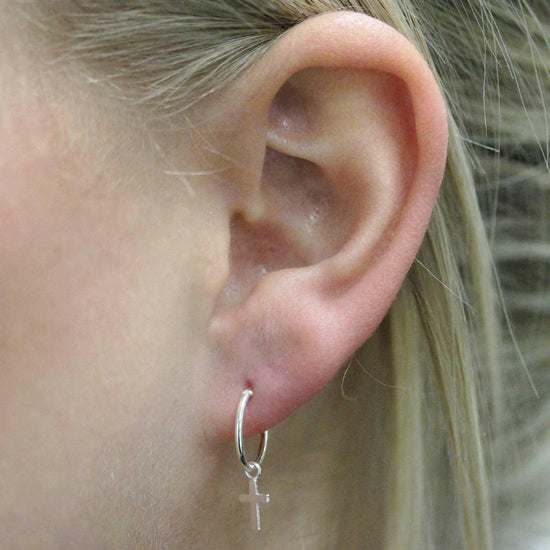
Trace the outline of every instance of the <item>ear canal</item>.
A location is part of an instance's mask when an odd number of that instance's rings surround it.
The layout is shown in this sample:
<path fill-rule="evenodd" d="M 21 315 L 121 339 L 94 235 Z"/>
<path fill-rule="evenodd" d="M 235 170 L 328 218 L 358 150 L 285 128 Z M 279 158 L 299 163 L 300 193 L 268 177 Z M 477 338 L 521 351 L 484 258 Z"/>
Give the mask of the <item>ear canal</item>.
<path fill-rule="evenodd" d="M 267 148 L 266 149 L 259 193 L 263 207 L 253 220 L 248 220 L 243 213 L 236 213 L 231 220 L 230 264 L 229 277 L 221 298 L 224 305 L 235 304 L 247 298 L 259 280 L 270 273 L 284 269 L 303 267 L 317 263 L 331 256 L 344 243 L 343 232 L 337 219 L 338 199 L 329 186 L 323 171 L 312 162 Z"/>
<path fill-rule="evenodd" d="M 398 122 L 403 128 L 404 113 L 379 115 L 383 111 L 376 95 L 385 94 L 393 87 L 400 91 L 403 84 L 385 74 L 315 68 L 302 71 L 292 77 L 281 87 L 270 106 L 266 148 L 259 190 L 260 213 L 252 222 L 238 212 L 233 218 L 231 228 L 230 277 L 221 298 L 226 305 L 244 300 L 262 277 L 280 269 L 313 265 L 333 256 L 349 241 L 353 232 L 362 224 L 364 242 L 367 234 L 373 247 L 379 237 L 376 227 L 380 226 L 379 216 L 388 219 L 394 214 L 397 196 L 393 187 L 387 186 L 381 190 L 379 197 L 375 196 L 390 171 L 401 170 L 400 160 L 389 167 L 380 167 L 381 158 L 367 158 L 374 153 L 362 146 L 361 139 L 367 141 L 369 132 L 378 132 L 377 124 L 394 125 L 391 129 L 398 136 Z M 370 232 L 365 219 L 373 223 L 375 230 Z M 392 104 L 388 108 L 404 112 Z M 368 171 L 358 159 L 368 164 Z"/>
<path fill-rule="evenodd" d="M 271 224 L 264 218 L 250 223 L 240 214 L 236 214 L 231 221 L 231 237 L 229 259 L 230 267 L 228 280 L 223 292 L 222 299 L 225 306 L 234 305 L 244 301 L 248 297 L 259 280 L 263 277 L 272 272 L 291 267 L 302 267 L 304 263 L 297 253 L 293 252 L 292 244 L 288 240 L 280 226 Z"/>

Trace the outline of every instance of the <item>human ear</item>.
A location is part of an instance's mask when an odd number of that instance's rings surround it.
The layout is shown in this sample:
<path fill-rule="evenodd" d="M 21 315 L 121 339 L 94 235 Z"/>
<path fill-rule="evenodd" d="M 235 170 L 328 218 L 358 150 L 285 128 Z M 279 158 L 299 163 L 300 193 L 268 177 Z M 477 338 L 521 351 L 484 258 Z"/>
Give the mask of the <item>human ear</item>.
<path fill-rule="evenodd" d="M 229 204 L 231 212 L 228 277 L 210 321 L 209 336 L 216 351 L 216 370 L 210 383 L 212 425 L 229 437 L 235 406 L 243 389 L 250 386 L 255 392 L 247 411 L 245 430 L 248 435 L 270 428 L 320 391 L 349 357 L 372 334 L 388 310 L 403 281 L 423 239 L 443 175 L 446 157 L 447 129 L 445 105 L 433 75 L 417 50 L 396 30 L 369 16 L 342 12 L 319 16 L 290 29 L 248 72 L 239 77 L 224 99 L 232 130 L 220 132 L 219 148 L 239 166 L 226 177 L 235 192 Z"/>

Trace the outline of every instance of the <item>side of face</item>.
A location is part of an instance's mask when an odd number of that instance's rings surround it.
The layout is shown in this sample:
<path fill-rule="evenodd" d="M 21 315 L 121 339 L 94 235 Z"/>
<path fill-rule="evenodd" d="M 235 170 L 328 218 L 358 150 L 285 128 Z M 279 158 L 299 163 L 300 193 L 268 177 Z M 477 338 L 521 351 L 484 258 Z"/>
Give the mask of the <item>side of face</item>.
<path fill-rule="evenodd" d="M 15 59 L 7 47 L 0 54 L 1 93 L 0 134 L 0 471 L 2 494 L 0 501 L 0 546 L 11 547 L 17 541 L 25 547 L 61 547 L 75 533 L 84 547 L 101 545 L 113 520 L 133 522 L 144 502 L 158 500 L 153 491 L 173 480 L 165 472 L 173 468 L 175 477 L 194 485 L 186 469 L 192 461 L 198 462 L 196 441 L 202 433 L 200 397 L 208 357 L 203 334 L 227 268 L 219 260 L 225 253 L 227 216 L 219 183 L 179 173 L 196 168 L 194 138 L 180 131 L 176 145 L 160 157 L 152 134 L 97 91 L 22 55 Z M 162 490 L 163 498 L 173 490 Z"/>
<path fill-rule="evenodd" d="M 274 426 L 321 390 L 358 346 L 375 330 L 399 288 L 423 236 L 444 170 L 446 139 L 445 107 L 429 70 L 416 50 L 392 29 L 366 16 L 331 14 L 300 24 L 229 88 L 186 113 L 188 121 L 149 124 L 144 117 L 134 116 L 69 70 L 57 71 L 19 51 L 16 64 L 8 47 L 0 52 L 0 73 L 7 84 L 0 93 L 0 400 L 2 404 L 0 470 L 3 482 L 0 516 L 7 544 L 20 540 L 29 547 L 61 547 L 78 538 L 81 548 L 127 544 L 124 533 L 134 532 L 134 545 L 148 545 L 152 539 L 209 540 L 204 501 L 219 499 L 214 481 L 231 443 L 234 411 L 243 388 L 252 386 L 256 395 L 247 409 L 246 436 Z"/>

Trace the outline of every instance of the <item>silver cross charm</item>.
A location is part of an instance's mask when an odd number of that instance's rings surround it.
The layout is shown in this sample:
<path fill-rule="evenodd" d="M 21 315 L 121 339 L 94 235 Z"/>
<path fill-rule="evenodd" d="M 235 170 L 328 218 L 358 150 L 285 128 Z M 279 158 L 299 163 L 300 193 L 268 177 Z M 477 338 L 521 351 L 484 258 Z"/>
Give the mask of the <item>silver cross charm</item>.
<path fill-rule="evenodd" d="M 259 507 L 260 503 L 269 503 L 270 499 L 270 494 L 259 494 L 257 486 L 257 477 L 249 477 L 249 493 L 247 494 L 240 495 L 239 500 L 244 503 L 250 503 L 251 507 L 251 526 L 253 530 L 261 531 L 260 516 L 260 509 Z"/>

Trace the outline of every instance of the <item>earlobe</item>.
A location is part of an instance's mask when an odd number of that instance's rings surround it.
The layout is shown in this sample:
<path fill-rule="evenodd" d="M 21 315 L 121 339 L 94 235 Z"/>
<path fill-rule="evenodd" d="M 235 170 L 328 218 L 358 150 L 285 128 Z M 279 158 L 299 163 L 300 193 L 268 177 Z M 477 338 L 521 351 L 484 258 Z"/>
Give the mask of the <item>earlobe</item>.
<path fill-rule="evenodd" d="M 246 434 L 268 429 L 322 389 L 344 362 L 375 331 L 400 287 L 422 241 L 443 174 L 446 149 L 446 109 L 434 79 L 419 53 L 397 31 L 367 16 L 342 13 L 318 17 L 292 29 L 258 63 L 241 83 L 246 89 L 243 99 L 249 112 L 241 131 L 263 136 L 248 145 L 246 154 L 255 156 L 255 165 L 262 166 L 250 180 L 246 204 L 255 203 L 255 216 L 247 215 L 246 205 L 232 205 L 231 274 L 211 320 L 210 332 L 220 370 L 216 375 L 212 421 L 229 437 L 233 410 L 244 387 L 253 387 L 255 398 L 247 412 Z"/>

